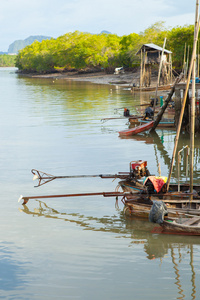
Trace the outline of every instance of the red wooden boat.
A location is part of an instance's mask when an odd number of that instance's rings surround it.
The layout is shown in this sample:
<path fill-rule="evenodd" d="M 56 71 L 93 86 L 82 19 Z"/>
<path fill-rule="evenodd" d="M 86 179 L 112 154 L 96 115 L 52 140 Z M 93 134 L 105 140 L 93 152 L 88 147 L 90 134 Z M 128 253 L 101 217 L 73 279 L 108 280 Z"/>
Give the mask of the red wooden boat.
<path fill-rule="evenodd" d="M 154 121 L 152 121 L 148 122 L 147 124 L 145 124 L 135 127 L 134 128 L 121 131 L 119 133 L 120 136 L 128 136 L 140 133 L 148 130 L 152 128 L 154 123 Z"/>

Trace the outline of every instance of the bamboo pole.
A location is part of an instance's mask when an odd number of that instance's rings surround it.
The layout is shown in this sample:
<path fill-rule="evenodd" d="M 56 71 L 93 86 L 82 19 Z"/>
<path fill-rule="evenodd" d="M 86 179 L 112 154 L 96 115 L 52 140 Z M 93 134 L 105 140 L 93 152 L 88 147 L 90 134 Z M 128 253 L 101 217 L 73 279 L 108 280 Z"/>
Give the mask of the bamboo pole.
<path fill-rule="evenodd" d="M 199 79 L 199 40 L 197 43 L 197 76 Z"/>
<path fill-rule="evenodd" d="M 170 60 L 170 83 L 172 83 L 172 56 L 170 52 L 169 56 Z"/>
<path fill-rule="evenodd" d="M 165 47 L 166 42 L 166 38 L 165 37 L 163 45 L 162 52 L 160 60 L 159 69 L 157 81 L 155 96 L 154 103 L 153 112 L 155 112 L 155 108 L 157 95 L 158 88 L 160 80 L 161 69 L 162 67 L 163 55 Z"/>
<path fill-rule="evenodd" d="M 190 158 L 190 194 L 193 190 L 193 172 L 194 154 L 194 141 L 195 121 L 195 90 L 196 84 L 195 86 L 196 72 L 196 58 L 197 46 L 198 36 L 196 30 L 197 32 L 198 14 L 199 16 L 198 10 L 199 12 L 199 0 L 196 0 L 196 9 L 195 20 L 194 39 L 194 48 L 195 55 L 193 61 L 192 80 L 192 90 L 191 109 L 191 118 L 190 139 L 190 149 L 191 153 Z M 190 198 L 191 201 L 193 199 L 193 195 L 191 195 Z"/>
<path fill-rule="evenodd" d="M 154 131 L 157 126 L 159 123 L 168 105 L 168 104 L 170 101 L 174 93 L 175 89 L 175 85 L 179 82 L 180 82 L 183 77 L 183 76 L 182 72 L 176 79 L 171 89 L 171 90 L 166 99 L 164 105 L 163 105 L 158 113 L 153 126 L 150 130 L 150 132 Z"/>
<path fill-rule="evenodd" d="M 186 58 L 186 44 L 185 42 L 184 56 L 183 63 L 182 72 L 185 72 Z"/>
<path fill-rule="evenodd" d="M 144 86 L 144 85 L 145 79 L 144 81 L 145 78 L 145 74 L 146 70 L 145 66 L 146 56 L 146 52 L 144 47 L 143 57 L 142 72 L 142 86 Z"/>
<path fill-rule="evenodd" d="M 190 45 L 188 45 L 187 57 L 186 66 L 185 79 L 186 80 L 188 72 L 189 56 L 190 54 Z"/>
<path fill-rule="evenodd" d="M 189 86 L 190 81 L 192 72 L 194 59 L 196 54 L 196 45 L 198 37 L 199 27 L 200 23 L 200 19 L 199 17 L 197 24 L 197 26 L 195 32 L 195 36 L 193 48 L 191 61 L 189 69 L 188 76 L 186 84 L 186 87 L 183 100 L 182 106 L 180 114 L 178 126 L 176 135 L 174 147 L 171 163 L 170 169 L 167 182 L 167 192 L 169 189 L 170 181 L 175 158 L 178 142 L 179 139 L 182 122 L 184 112 Z"/>
<path fill-rule="evenodd" d="M 141 49 L 141 58 L 140 73 L 140 89 L 142 87 L 143 83 L 143 58 L 142 47 Z"/>
<path fill-rule="evenodd" d="M 187 65 L 186 58 L 187 50 L 187 46 L 185 42 L 184 58 L 183 64 L 183 68 L 182 72 L 184 73 L 184 82 L 186 79 L 186 73 Z"/>

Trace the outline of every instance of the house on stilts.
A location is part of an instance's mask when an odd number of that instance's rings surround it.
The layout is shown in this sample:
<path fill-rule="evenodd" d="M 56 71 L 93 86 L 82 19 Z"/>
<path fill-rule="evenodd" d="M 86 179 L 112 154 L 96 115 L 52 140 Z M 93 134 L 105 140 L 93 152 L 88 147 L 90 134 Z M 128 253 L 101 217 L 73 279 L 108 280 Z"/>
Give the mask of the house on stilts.
<path fill-rule="evenodd" d="M 141 62 L 140 73 L 140 87 L 147 87 L 151 86 L 151 82 L 152 72 L 154 70 L 158 70 L 160 65 L 161 66 L 161 70 L 160 83 L 158 84 L 166 85 L 171 83 L 172 81 L 172 52 L 168 50 L 164 49 L 164 50 L 160 47 L 154 44 L 145 44 L 137 51 L 136 55 L 140 55 Z M 162 59 L 162 64 L 161 61 L 161 57 Z"/>

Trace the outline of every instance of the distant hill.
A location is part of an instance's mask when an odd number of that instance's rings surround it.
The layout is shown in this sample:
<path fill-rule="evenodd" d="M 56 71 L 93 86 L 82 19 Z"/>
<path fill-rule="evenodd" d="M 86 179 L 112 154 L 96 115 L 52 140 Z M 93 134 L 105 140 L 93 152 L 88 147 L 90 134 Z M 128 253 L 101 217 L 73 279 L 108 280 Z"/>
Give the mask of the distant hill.
<path fill-rule="evenodd" d="M 111 32 L 104 30 L 100 32 L 102 33 L 101 34 L 105 33 L 106 34 L 111 34 Z"/>
<path fill-rule="evenodd" d="M 9 45 L 8 52 L 10 54 L 18 53 L 18 51 L 31 44 L 36 40 L 40 42 L 43 40 L 47 39 L 51 39 L 51 37 L 45 36 L 31 36 L 29 37 L 24 40 L 17 40 L 13 42 L 13 43 Z"/>

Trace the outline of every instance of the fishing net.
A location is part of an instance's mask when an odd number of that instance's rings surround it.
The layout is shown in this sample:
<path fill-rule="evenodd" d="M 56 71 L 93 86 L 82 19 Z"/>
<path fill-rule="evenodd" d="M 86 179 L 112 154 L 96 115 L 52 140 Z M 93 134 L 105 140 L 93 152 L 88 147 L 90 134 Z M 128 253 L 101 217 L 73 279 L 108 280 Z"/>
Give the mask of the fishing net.
<path fill-rule="evenodd" d="M 150 221 L 154 223 L 162 224 L 164 219 L 164 216 L 168 214 L 167 207 L 163 201 L 153 201 L 153 203 L 152 207 L 150 211 L 149 218 Z"/>

